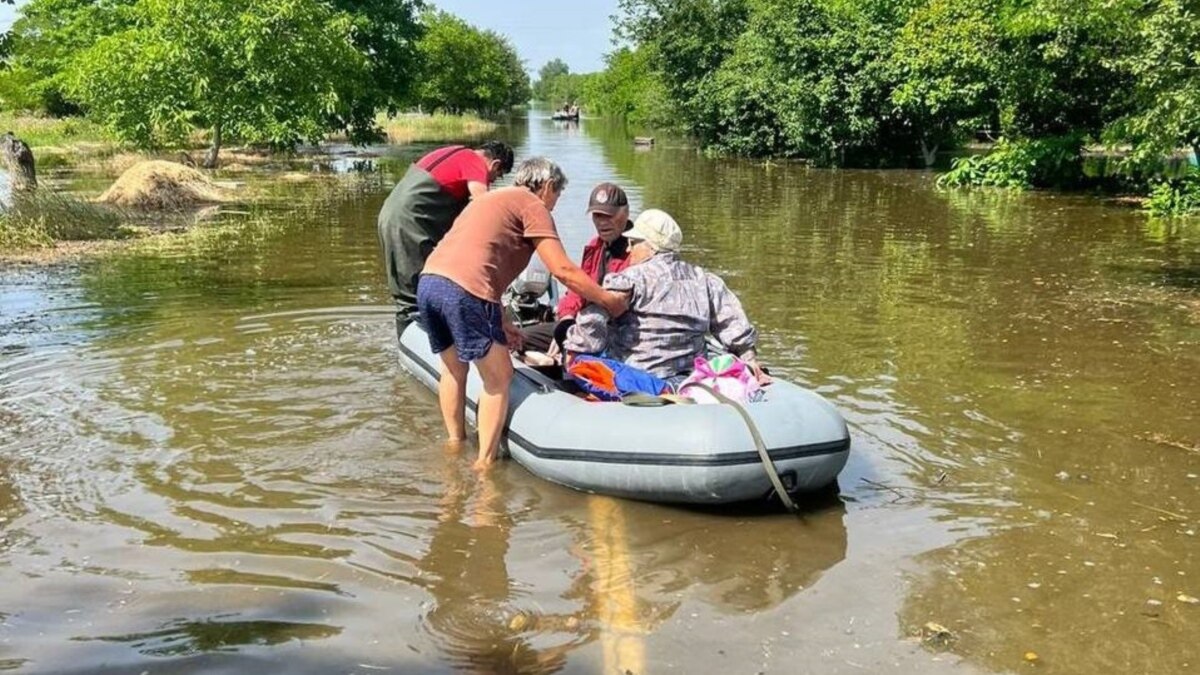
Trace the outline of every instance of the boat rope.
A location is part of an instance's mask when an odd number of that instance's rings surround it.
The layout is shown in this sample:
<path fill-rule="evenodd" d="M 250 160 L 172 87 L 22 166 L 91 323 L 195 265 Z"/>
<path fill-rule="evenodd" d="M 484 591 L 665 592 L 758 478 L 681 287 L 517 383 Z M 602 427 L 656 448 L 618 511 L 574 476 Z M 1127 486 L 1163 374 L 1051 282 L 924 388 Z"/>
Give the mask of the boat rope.
<path fill-rule="evenodd" d="M 781 501 L 789 511 L 797 512 L 799 509 L 786 490 L 776 467 L 769 453 L 759 430 L 749 413 L 742 404 L 726 396 L 712 387 L 699 383 L 688 383 L 684 388 L 696 387 L 711 394 L 721 403 L 731 406 L 741 417 L 749 430 L 768 477 Z"/>

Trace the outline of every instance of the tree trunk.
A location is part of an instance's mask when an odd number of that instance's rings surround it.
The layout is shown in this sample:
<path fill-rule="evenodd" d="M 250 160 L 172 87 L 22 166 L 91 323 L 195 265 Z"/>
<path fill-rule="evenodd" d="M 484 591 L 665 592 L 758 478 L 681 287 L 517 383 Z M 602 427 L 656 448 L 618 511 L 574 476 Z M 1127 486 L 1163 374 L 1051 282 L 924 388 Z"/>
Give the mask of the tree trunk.
<path fill-rule="evenodd" d="M 923 137 L 921 140 L 921 151 L 925 167 L 927 170 L 932 169 L 936 160 L 936 156 L 939 146 L 937 143 L 930 148 Z"/>
<path fill-rule="evenodd" d="M 1200 166 L 1200 142 L 1194 142 L 1192 145 L 1194 160 Z"/>
<path fill-rule="evenodd" d="M 14 136 L 11 131 L 0 137 L 0 153 L 3 157 L 4 163 L 10 176 L 10 180 L 13 193 L 34 191 L 37 187 L 34 155 L 27 144 Z"/>
<path fill-rule="evenodd" d="M 216 123 L 213 128 L 213 135 L 212 144 L 204 163 L 204 167 L 208 169 L 214 169 L 217 167 L 218 157 L 222 141 L 222 127 L 220 123 Z"/>

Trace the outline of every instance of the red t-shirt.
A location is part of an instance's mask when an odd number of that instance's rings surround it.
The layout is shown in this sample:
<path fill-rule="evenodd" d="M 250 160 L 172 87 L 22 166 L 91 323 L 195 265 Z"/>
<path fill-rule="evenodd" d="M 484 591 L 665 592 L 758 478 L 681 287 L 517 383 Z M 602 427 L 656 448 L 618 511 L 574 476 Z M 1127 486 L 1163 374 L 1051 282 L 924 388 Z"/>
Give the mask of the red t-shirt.
<path fill-rule="evenodd" d="M 601 282 L 600 270 L 606 246 L 608 250 L 607 263 L 605 275 L 621 272 L 629 266 L 629 247 L 628 240 L 620 238 L 611 244 L 605 245 L 598 237 L 594 237 L 584 248 L 580 265 L 581 269 L 597 283 Z M 559 301 L 556 314 L 559 321 L 576 316 L 587 303 L 584 299 L 573 291 L 568 291 Z"/>
<path fill-rule="evenodd" d="M 432 151 L 416 162 L 416 166 L 429 172 L 433 179 L 450 195 L 457 200 L 466 202 L 469 198 L 468 182 L 475 182 L 488 185 L 488 166 L 484 158 L 470 149 L 463 146 L 449 146 Z"/>

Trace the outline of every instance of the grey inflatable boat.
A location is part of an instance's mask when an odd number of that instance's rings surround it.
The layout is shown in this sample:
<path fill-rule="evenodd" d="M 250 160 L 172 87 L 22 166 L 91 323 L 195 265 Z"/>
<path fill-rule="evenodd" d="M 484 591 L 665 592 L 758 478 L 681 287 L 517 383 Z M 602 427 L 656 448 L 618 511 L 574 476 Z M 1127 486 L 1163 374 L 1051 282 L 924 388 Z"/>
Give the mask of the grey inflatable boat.
<path fill-rule="evenodd" d="M 568 385 L 514 359 L 515 376 L 511 390 L 509 418 L 503 449 L 530 472 L 544 479 L 583 491 L 655 502 L 706 504 L 742 502 L 768 498 L 775 492 L 749 425 L 735 407 L 721 404 L 648 407 L 587 401 L 567 391 Z M 752 420 L 788 494 L 817 491 L 832 484 L 848 459 L 850 440 L 846 424 L 835 408 L 818 394 L 779 379 L 768 388 L 767 400 L 742 406 Z M 440 358 L 431 352 L 425 330 L 416 322 L 403 330 L 400 340 L 400 360 L 403 367 L 436 393 Z M 482 383 L 472 367 L 467 392 L 467 417 L 472 423 Z"/>

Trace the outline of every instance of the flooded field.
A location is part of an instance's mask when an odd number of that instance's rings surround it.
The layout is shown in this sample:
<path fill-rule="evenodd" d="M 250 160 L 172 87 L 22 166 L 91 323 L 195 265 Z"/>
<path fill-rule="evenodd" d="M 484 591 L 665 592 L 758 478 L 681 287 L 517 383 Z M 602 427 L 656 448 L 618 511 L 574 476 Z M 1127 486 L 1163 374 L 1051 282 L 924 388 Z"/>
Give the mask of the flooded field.
<path fill-rule="evenodd" d="M 541 482 L 510 461 L 482 479 L 444 445 L 435 397 L 399 369 L 374 219 L 388 190 L 421 147 L 373 148 L 383 156 L 335 164 L 353 176 L 291 183 L 258 173 L 245 179 L 272 194 L 265 206 L 233 207 L 174 241 L 141 242 L 91 261 L 38 267 L 5 263 L 0 275 L 0 668 L 29 672 L 540 672 L 544 673 L 1195 672 L 1200 660 L 1200 221 L 1156 221 L 1093 197 L 936 190 L 932 173 L 835 171 L 712 159 L 667 141 L 645 151 L 599 123 L 568 124 L 533 118 L 505 131 L 522 157 L 541 153 L 560 161 L 572 182 L 555 213 L 569 251 L 578 252 L 592 231 L 583 210 L 591 184 L 610 179 L 626 185 L 636 205 L 670 210 L 685 231 L 685 256 L 725 277 L 759 327 L 772 371 L 823 393 L 847 416 L 855 446 L 837 499 L 809 502 L 802 518 L 762 509 L 687 510 L 584 495 Z M 66 177 L 67 185 L 101 185 L 95 176 Z"/>

